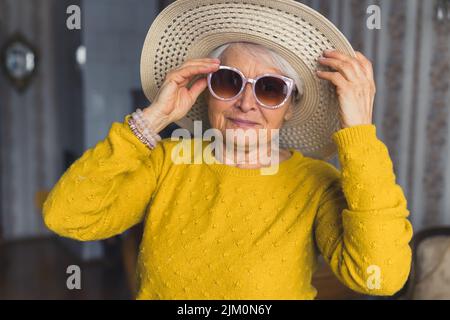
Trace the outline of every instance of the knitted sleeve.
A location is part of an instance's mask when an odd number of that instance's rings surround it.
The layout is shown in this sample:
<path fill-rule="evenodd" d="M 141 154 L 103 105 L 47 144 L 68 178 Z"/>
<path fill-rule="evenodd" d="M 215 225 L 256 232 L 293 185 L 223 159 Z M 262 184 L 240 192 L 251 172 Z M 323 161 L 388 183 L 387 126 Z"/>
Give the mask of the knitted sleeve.
<path fill-rule="evenodd" d="M 376 127 L 372 125 L 361 125 L 339 130 L 333 134 L 333 139 L 337 146 L 341 168 L 341 172 L 328 163 L 334 177 L 321 198 L 314 225 L 316 244 L 327 262 L 340 281 L 352 290 L 366 294 L 384 296 L 393 295 L 403 287 L 409 275 L 411 260 L 411 250 L 409 244 L 413 233 L 412 226 L 408 219 L 409 213 L 406 200 L 400 186 L 396 184 L 393 166 L 387 148 L 376 136 Z"/>
<path fill-rule="evenodd" d="M 123 123 L 113 123 L 106 138 L 94 147 L 88 150 L 75 162 L 68 169 L 53 188 L 44 204 L 43 211 L 44 222 L 48 228 L 62 236 L 82 241 L 87 241 L 103 239 L 119 234 L 142 220 L 147 206 L 154 191 L 160 174 L 164 157 L 164 150 L 161 143 L 153 150 L 148 149 L 132 132 L 127 124 L 128 114 Z"/>

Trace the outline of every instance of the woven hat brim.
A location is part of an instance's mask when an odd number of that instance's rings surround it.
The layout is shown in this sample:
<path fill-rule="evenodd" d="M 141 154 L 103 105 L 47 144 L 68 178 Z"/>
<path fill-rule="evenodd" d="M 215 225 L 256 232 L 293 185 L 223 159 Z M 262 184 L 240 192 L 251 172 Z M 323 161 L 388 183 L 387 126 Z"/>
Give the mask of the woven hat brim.
<path fill-rule="evenodd" d="M 328 69 L 318 64 L 318 59 L 325 49 L 334 49 L 355 57 L 355 52 L 346 38 L 330 21 L 313 9 L 296 1 L 286 0 L 235 0 L 231 1 L 215 0 L 178 0 L 167 7 L 159 14 L 152 24 L 145 40 L 141 56 L 141 80 L 144 93 L 150 101 L 154 99 L 167 73 L 189 59 L 204 57 L 217 47 L 228 42 L 244 41 L 260 44 L 276 52 L 290 63 L 304 81 L 304 94 L 300 104 L 292 117 L 280 130 L 280 147 L 295 148 L 308 157 L 328 160 L 338 151 L 331 137 L 334 132 L 340 129 L 339 104 L 334 86 L 330 82 L 317 78 L 316 71 Z M 193 132 L 193 122 L 201 119 L 203 130 L 210 128 L 205 100 L 202 94 L 185 117 L 175 123 Z"/>

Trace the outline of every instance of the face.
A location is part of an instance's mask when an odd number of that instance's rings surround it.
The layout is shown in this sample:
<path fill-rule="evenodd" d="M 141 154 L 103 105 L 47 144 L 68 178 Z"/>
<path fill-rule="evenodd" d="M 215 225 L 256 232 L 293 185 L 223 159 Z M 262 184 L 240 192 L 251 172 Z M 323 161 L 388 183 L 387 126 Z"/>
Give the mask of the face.
<path fill-rule="evenodd" d="M 217 99 L 206 89 L 206 99 L 208 106 L 208 115 L 211 126 L 220 131 L 225 138 L 227 129 L 256 130 L 267 129 L 268 133 L 272 129 L 280 129 L 285 121 L 292 117 L 292 107 L 290 98 L 281 108 L 275 109 L 268 109 L 260 106 L 253 95 L 252 84 L 247 83 L 242 93 L 236 99 L 229 101 L 224 101 Z M 260 75 L 266 73 L 278 74 L 283 75 L 279 70 L 272 65 L 259 61 L 245 50 L 236 46 L 229 46 L 221 59 L 221 65 L 231 66 L 238 69 L 248 78 L 255 78 Z"/>

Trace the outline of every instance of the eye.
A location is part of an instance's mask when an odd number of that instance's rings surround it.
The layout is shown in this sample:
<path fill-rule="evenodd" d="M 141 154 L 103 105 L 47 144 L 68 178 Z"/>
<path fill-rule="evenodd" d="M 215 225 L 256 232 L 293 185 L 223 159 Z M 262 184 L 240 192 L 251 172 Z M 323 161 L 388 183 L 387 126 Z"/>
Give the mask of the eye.
<path fill-rule="evenodd" d="M 262 84 L 262 89 L 265 91 L 271 91 L 275 90 L 275 86 L 273 85 L 274 84 L 268 81 L 264 81 Z"/>
<path fill-rule="evenodd" d="M 240 75 L 235 72 L 233 72 L 231 78 L 232 84 L 235 86 L 240 86 L 241 84 L 241 80 L 242 80 L 240 76 Z"/>

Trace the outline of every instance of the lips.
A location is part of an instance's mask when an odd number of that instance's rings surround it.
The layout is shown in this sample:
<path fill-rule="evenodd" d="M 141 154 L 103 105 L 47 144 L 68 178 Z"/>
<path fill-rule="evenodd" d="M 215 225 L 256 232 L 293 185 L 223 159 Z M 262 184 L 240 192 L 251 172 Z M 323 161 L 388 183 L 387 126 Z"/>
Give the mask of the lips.
<path fill-rule="evenodd" d="M 239 126 L 250 127 L 252 127 L 258 125 L 258 123 L 251 121 L 243 119 L 237 118 L 227 118 L 235 124 Z"/>

